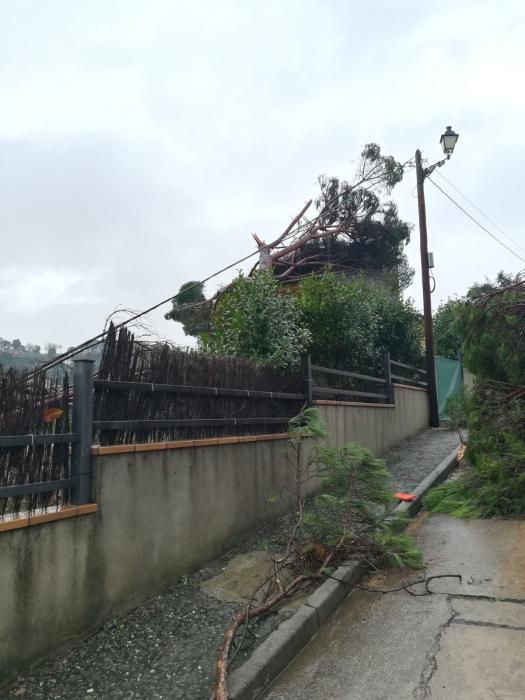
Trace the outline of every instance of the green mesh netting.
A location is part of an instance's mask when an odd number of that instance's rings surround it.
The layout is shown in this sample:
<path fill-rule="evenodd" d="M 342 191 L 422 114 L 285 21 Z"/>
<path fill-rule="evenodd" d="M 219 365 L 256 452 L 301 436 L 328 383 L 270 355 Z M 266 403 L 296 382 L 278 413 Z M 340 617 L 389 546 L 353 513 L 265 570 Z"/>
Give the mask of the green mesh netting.
<path fill-rule="evenodd" d="M 448 397 L 458 393 L 461 389 L 463 385 L 463 374 L 462 365 L 459 361 L 437 356 L 435 358 L 437 388 L 439 415 L 440 419 L 445 420 L 448 418 L 446 410 L 446 405 Z"/>

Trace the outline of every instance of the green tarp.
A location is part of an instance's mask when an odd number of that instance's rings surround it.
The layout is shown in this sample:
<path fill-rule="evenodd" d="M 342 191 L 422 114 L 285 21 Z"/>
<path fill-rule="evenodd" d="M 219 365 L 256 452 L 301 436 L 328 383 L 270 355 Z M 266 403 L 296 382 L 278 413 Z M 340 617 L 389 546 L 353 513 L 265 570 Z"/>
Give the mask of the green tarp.
<path fill-rule="evenodd" d="M 437 390 L 438 400 L 439 416 L 442 421 L 448 418 L 446 410 L 446 404 L 449 397 L 458 393 L 463 388 L 463 370 L 462 365 L 459 361 L 437 356 L 436 355 L 435 359 Z"/>

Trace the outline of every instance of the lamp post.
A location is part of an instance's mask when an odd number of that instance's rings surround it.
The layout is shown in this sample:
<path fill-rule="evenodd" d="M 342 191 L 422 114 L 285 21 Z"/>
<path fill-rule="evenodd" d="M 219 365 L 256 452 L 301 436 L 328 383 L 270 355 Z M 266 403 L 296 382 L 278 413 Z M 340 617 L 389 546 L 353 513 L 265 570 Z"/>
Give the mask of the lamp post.
<path fill-rule="evenodd" d="M 431 174 L 436 167 L 441 167 L 451 156 L 458 138 L 458 134 L 456 134 L 449 125 L 439 140 L 446 158 L 426 168 L 423 169 L 421 151 L 416 149 L 415 158 L 417 185 L 421 262 L 423 297 L 426 365 L 428 388 L 429 410 L 429 424 L 432 428 L 440 426 L 438 405 L 434 353 L 433 331 L 428 246 L 427 239 L 426 211 L 424 189 L 424 179 Z"/>

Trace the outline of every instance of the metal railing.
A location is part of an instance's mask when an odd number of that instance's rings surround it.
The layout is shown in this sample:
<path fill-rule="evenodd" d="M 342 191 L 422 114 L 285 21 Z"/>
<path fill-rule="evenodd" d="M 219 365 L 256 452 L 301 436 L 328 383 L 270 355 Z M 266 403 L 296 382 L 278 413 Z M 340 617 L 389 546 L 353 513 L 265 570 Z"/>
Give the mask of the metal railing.
<path fill-rule="evenodd" d="M 292 401 L 305 400 L 305 394 L 301 393 L 278 392 L 258 390 L 230 388 L 143 382 L 133 382 L 96 379 L 93 384 L 96 390 L 106 390 L 120 392 L 134 392 L 154 394 L 168 394 L 201 395 L 213 397 L 231 397 L 245 399 L 260 399 Z M 94 431 L 121 430 L 137 430 L 183 428 L 229 427 L 263 425 L 287 425 L 291 416 L 282 417 L 204 418 L 165 418 L 118 420 L 93 420 L 93 427 Z"/>
<path fill-rule="evenodd" d="M 389 403 L 393 403 L 394 398 L 393 394 L 392 377 L 390 370 L 390 354 L 385 352 L 383 360 L 384 378 L 350 371 L 334 369 L 312 364 L 310 355 L 307 359 L 307 396 L 310 404 L 320 396 L 336 398 L 341 397 L 354 397 Z M 359 381 L 363 383 L 371 383 L 381 385 L 382 391 L 368 391 L 352 388 L 347 389 L 330 386 L 323 386 L 313 383 L 313 372 Z"/>
<path fill-rule="evenodd" d="M 164 428 L 164 429 L 173 428 L 219 427 L 236 426 L 287 424 L 291 418 L 287 417 L 273 418 L 275 417 L 261 418 L 253 418 L 223 418 L 201 419 L 173 419 L 119 420 L 97 420 L 92 423 L 95 430 L 142 430 Z"/>
<path fill-rule="evenodd" d="M 304 394 L 280 392 L 272 392 L 257 390 L 239 389 L 185 385 L 177 385 L 143 382 L 132 382 L 108 380 L 100 380 L 96 379 L 93 386 L 97 389 L 106 389 L 125 392 L 132 391 L 144 393 L 152 393 L 159 392 L 179 394 L 196 394 L 212 396 L 266 399 L 293 400 L 300 400 L 305 398 Z"/>
<path fill-rule="evenodd" d="M 389 353 L 385 353 L 383 359 L 383 377 L 314 365 L 309 355 L 306 359 L 306 393 L 276 392 L 244 389 L 93 379 L 93 359 L 79 359 L 74 362 L 72 432 L 0 436 L 0 449 L 41 445 L 70 444 L 70 473 L 63 478 L 44 481 L 0 486 L 0 499 L 24 496 L 63 489 L 69 491 L 69 502 L 73 504 L 83 504 L 91 501 L 92 473 L 91 450 L 94 431 L 135 430 L 182 428 L 228 427 L 266 425 L 287 425 L 290 417 L 202 418 L 178 418 L 93 420 L 94 389 L 102 391 L 177 394 L 197 394 L 213 397 L 230 397 L 292 401 L 304 400 L 310 405 L 318 398 L 366 399 L 371 402 L 394 404 L 394 385 L 398 383 L 427 388 L 426 370 L 390 359 Z M 348 388 L 321 385 L 314 382 L 314 373 L 341 378 L 347 382 Z M 361 385 L 369 383 L 378 387 L 377 391 L 363 389 Z M 397 368 L 410 376 L 391 372 L 393 368 Z M 359 387 L 352 386 L 356 381 Z"/>
<path fill-rule="evenodd" d="M 426 380 L 427 371 L 424 369 L 397 361 L 391 360 L 390 362 L 391 366 L 398 367 L 402 370 L 408 370 L 412 376 L 406 376 L 396 373 L 392 373 L 391 376 L 392 380 L 396 383 L 414 385 L 423 388 L 428 388 L 428 383 Z"/>

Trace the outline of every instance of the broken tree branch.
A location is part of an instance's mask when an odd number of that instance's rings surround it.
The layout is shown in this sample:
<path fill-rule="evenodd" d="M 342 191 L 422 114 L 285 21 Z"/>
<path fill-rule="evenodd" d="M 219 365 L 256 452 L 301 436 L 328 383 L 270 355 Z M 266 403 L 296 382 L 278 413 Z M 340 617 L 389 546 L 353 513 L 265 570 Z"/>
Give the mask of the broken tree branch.
<path fill-rule="evenodd" d="M 278 603 L 296 590 L 299 586 L 312 578 L 311 576 L 303 575 L 299 575 L 287 586 L 262 605 L 248 610 L 243 609 L 236 614 L 232 622 L 226 631 L 224 637 L 216 667 L 216 682 L 214 696 L 214 700 L 228 700 L 227 678 L 227 674 L 229 663 L 229 655 L 232 643 L 239 627 L 246 619 L 250 620 L 268 611 Z"/>
<path fill-rule="evenodd" d="M 310 198 L 298 214 L 294 217 L 290 223 L 280 236 L 273 242 L 267 245 L 270 249 L 275 247 L 281 243 L 288 235 L 292 231 L 293 227 L 297 224 L 308 209 L 311 205 L 313 200 Z"/>

